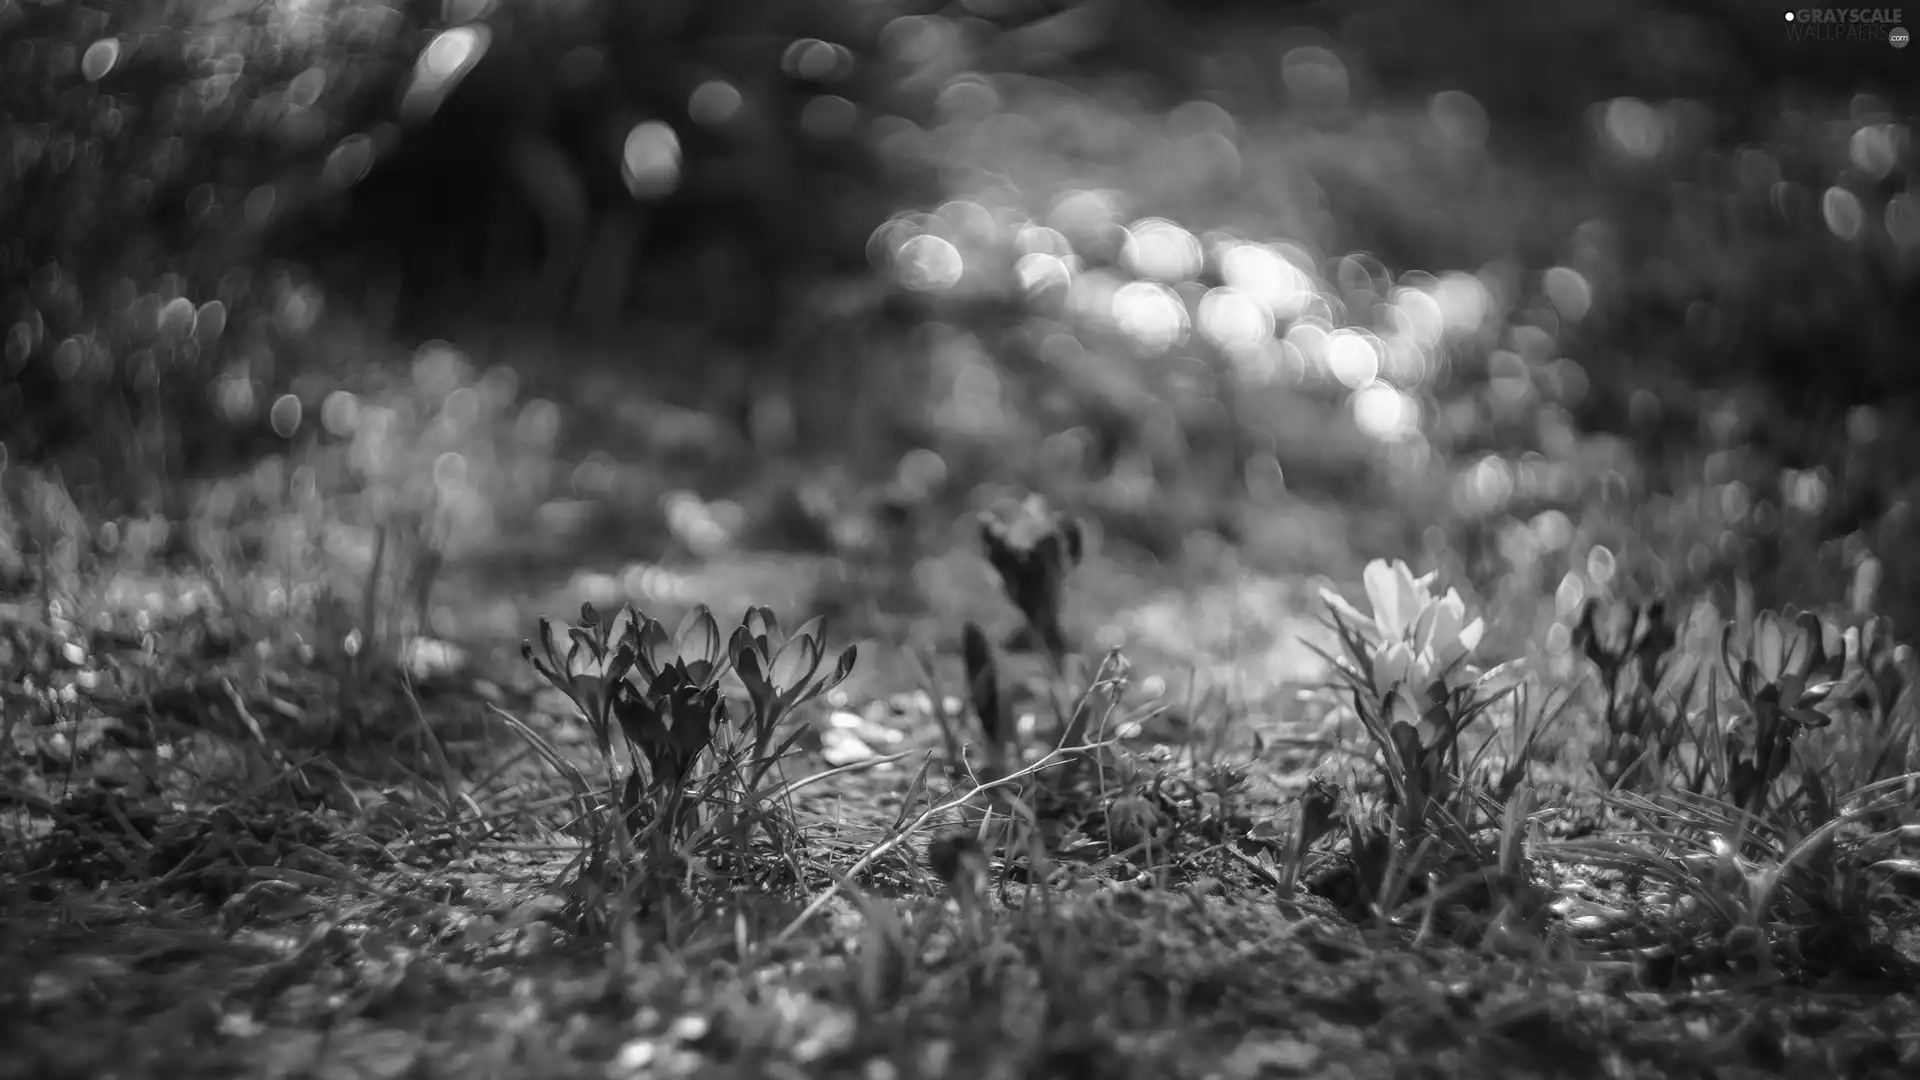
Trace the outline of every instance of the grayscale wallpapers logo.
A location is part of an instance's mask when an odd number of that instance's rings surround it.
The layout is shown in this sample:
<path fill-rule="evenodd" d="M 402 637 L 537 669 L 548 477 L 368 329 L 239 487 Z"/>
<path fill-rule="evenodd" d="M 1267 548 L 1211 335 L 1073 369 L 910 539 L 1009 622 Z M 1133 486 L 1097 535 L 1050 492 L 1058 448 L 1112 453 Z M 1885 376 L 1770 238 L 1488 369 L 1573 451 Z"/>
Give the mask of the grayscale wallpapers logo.
<path fill-rule="evenodd" d="M 1904 26 L 1904 8 L 1801 8 L 1787 10 L 1784 15 L 1788 37 L 1791 41 L 1848 43 L 1852 42 L 1887 43 L 1898 49 L 1905 48 L 1911 36 Z"/>

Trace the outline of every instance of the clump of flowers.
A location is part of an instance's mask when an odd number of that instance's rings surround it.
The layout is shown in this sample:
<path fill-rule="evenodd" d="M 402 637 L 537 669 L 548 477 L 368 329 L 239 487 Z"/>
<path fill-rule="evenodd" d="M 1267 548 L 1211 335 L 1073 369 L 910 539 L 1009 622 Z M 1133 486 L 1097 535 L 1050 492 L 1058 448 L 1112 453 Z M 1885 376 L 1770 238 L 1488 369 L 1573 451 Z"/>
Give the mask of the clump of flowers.
<path fill-rule="evenodd" d="M 1083 556 L 1083 534 L 1077 521 L 1053 511 L 1039 494 L 1032 494 L 1019 504 L 980 516 L 979 529 L 989 562 L 998 574 L 1007 597 L 1021 613 L 1027 623 L 1008 645 L 1045 651 L 1059 669 L 1070 647 L 1060 620 L 1065 579 Z"/>
<path fill-rule="evenodd" d="M 1827 727 L 1832 719 L 1820 709 L 1832 698 L 1844 671 L 1845 654 L 1829 655 L 1824 646 L 1824 632 L 1818 617 L 1809 611 L 1781 613 L 1765 610 L 1754 620 L 1743 656 L 1735 644 L 1735 627 L 1730 624 L 1722 634 L 1721 659 L 1746 712 L 1725 735 L 1728 793 L 1736 805 L 1752 813 L 1760 813 L 1772 784 L 1788 767 L 1793 740 L 1804 731 Z"/>
<path fill-rule="evenodd" d="M 798 729 L 775 746 L 782 724 L 801 706 L 832 691 L 850 675 L 857 656 L 856 646 L 849 646 L 839 654 L 831 671 L 820 674 L 826 656 L 823 619 L 817 617 L 784 634 L 777 615 L 767 606 L 750 606 L 740 627 L 735 630 L 727 648 L 735 671 L 747 692 L 750 707 L 745 728 L 750 735 L 749 758 L 755 766 L 748 776 L 748 788 L 757 788 L 770 766 L 782 759 L 802 732 Z"/>
<path fill-rule="evenodd" d="M 843 650 L 826 676 L 819 675 L 826 655 L 822 625 L 817 618 L 786 636 L 771 609 L 751 607 L 734 633 L 726 635 L 705 605 L 695 608 L 670 635 L 662 623 L 627 605 L 610 621 L 585 604 L 579 625 L 561 628 L 541 618 L 539 650 L 524 642 L 523 653 L 538 673 L 572 700 L 593 734 L 604 761 L 609 793 L 616 788 L 621 747 L 631 765 L 615 816 L 551 747 L 523 725 L 515 725 L 555 767 L 572 776 L 593 835 L 592 858 L 602 860 L 609 835 L 627 852 L 636 838 L 655 863 L 677 864 L 698 847 L 726 834 L 715 822 L 759 822 L 778 847 L 786 838 L 769 815 L 767 775 L 792 748 L 804 730 L 786 725 L 797 709 L 841 684 L 851 673 L 857 654 L 852 645 Z M 728 673 L 737 673 L 747 696 L 744 709 L 731 709 L 719 686 Z"/>
<path fill-rule="evenodd" d="M 1362 613 L 1333 591 L 1321 591 L 1344 645 L 1351 639 L 1348 656 L 1376 695 L 1383 699 L 1397 691 L 1421 691 L 1449 677 L 1469 657 L 1485 633 L 1484 620 L 1467 617 L 1466 605 L 1455 588 L 1438 595 L 1433 572 L 1416 579 L 1404 561 L 1375 560 L 1366 567 L 1362 579 L 1372 614 Z"/>
<path fill-rule="evenodd" d="M 1458 742 L 1460 731 L 1499 696 L 1480 693 L 1480 680 L 1466 681 L 1467 663 L 1484 634 L 1484 620 L 1470 617 L 1458 590 L 1436 591 L 1434 574 L 1416 578 L 1404 562 L 1376 560 L 1367 566 L 1362 577 L 1371 612 L 1363 613 L 1331 591 L 1322 591 L 1345 657 L 1326 656 L 1347 685 L 1355 710 L 1381 754 L 1383 772 L 1403 835 L 1423 831 L 1430 811 L 1448 802 L 1456 791 L 1461 770 Z"/>
<path fill-rule="evenodd" d="M 1573 642 L 1595 668 L 1603 685 L 1605 744 L 1596 754 L 1595 767 L 1606 786 L 1636 788 L 1663 774 L 1665 763 L 1673 756 L 1687 728 L 1676 714 L 1662 709 L 1655 693 L 1676 663 L 1678 636 L 1664 601 L 1656 599 L 1642 604 L 1594 598 L 1587 601 L 1573 630 Z"/>
<path fill-rule="evenodd" d="M 1914 649 L 1894 639 L 1892 621 L 1883 616 L 1873 616 L 1857 626 L 1848 627 L 1843 634 L 1846 673 L 1839 692 L 1856 708 L 1866 713 L 1879 728 L 1892 722 L 1897 708 L 1907 703 L 1911 672 L 1914 666 Z"/>

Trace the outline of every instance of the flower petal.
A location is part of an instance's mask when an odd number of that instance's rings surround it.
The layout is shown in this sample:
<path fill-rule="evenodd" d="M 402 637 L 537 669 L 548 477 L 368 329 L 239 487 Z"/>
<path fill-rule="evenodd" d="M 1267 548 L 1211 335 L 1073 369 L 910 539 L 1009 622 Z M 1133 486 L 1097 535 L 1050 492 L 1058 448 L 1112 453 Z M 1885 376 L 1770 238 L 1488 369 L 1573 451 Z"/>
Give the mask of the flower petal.
<path fill-rule="evenodd" d="M 757 653 L 759 649 L 752 635 L 744 624 L 735 628 L 729 638 L 726 652 L 737 664 L 743 655 L 749 653 Z"/>
<path fill-rule="evenodd" d="M 1858 654 L 1863 664 L 1879 660 L 1882 654 L 1890 652 L 1896 647 L 1891 620 L 1884 616 L 1874 616 L 1867 621 L 1857 636 L 1859 650 Z"/>
<path fill-rule="evenodd" d="M 1424 578 L 1415 578 L 1409 566 L 1404 560 L 1397 559 L 1391 564 L 1403 617 L 1409 625 L 1414 616 L 1427 600 L 1427 584 L 1432 578 L 1431 574 Z"/>
<path fill-rule="evenodd" d="M 777 615 L 770 607 L 762 605 L 749 606 L 741 624 L 754 636 L 761 639 L 762 648 L 776 647 L 784 640 Z"/>
<path fill-rule="evenodd" d="M 1755 622 L 1751 650 L 1751 658 L 1760 679 L 1766 683 L 1776 682 L 1784 671 L 1788 648 L 1787 632 L 1778 615 L 1772 609 L 1760 613 Z"/>
<path fill-rule="evenodd" d="M 1785 637 L 1785 650 L 1782 660 L 1782 674 L 1805 678 L 1825 661 L 1823 631 L 1818 617 L 1811 612 L 1797 613 Z"/>
<path fill-rule="evenodd" d="M 1374 691 L 1383 698 L 1397 686 L 1411 685 L 1415 674 L 1416 656 L 1410 644 L 1400 639 L 1389 643 L 1373 656 Z"/>
<path fill-rule="evenodd" d="M 1380 559 L 1368 564 L 1363 574 L 1363 581 L 1373 613 L 1373 621 L 1384 638 L 1395 641 L 1405 636 L 1410 616 L 1410 575 L 1406 571 L 1404 563 L 1388 564 Z M 1402 589 L 1402 576 L 1408 579 L 1409 587 Z"/>
<path fill-rule="evenodd" d="M 1741 687 L 1741 665 L 1735 663 L 1734 658 L 1735 625 L 1730 622 L 1723 626 L 1720 638 L 1720 660 L 1727 676 L 1737 690 Z"/>
<path fill-rule="evenodd" d="M 1424 655 L 1430 654 L 1435 640 L 1435 630 L 1440 614 L 1437 605 L 1428 603 L 1416 608 L 1410 623 L 1407 639 L 1416 651 Z"/>
<path fill-rule="evenodd" d="M 650 684 L 655 681 L 673 660 L 673 643 L 660 621 L 647 617 L 637 636 L 636 664 L 644 680 Z"/>
<path fill-rule="evenodd" d="M 1375 618 L 1361 612 L 1342 597 L 1329 589 L 1321 589 L 1320 594 L 1323 601 L 1340 622 L 1357 631 L 1371 632 L 1376 629 Z"/>
<path fill-rule="evenodd" d="M 589 661 L 598 657 L 600 652 L 600 645 L 591 631 L 587 628 L 575 626 L 567 628 L 567 634 L 572 643 L 568 653 L 568 661 L 570 669 L 576 664 L 575 656 L 583 653 Z"/>
<path fill-rule="evenodd" d="M 850 676 L 857 660 L 857 646 L 850 644 L 839 654 L 833 673 L 817 687 L 819 692 L 824 693 L 836 688 Z"/>
<path fill-rule="evenodd" d="M 631 642 L 635 637 L 644 617 L 630 604 L 623 604 L 621 608 L 614 616 L 608 628 L 607 640 L 610 648 L 618 648 L 620 643 L 624 641 Z"/>
<path fill-rule="evenodd" d="M 1456 590 L 1449 589 L 1445 596 L 1429 605 L 1427 619 L 1429 626 L 1423 648 L 1435 657 L 1441 667 L 1449 666 L 1457 656 L 1459 649 L 1459 637 L 1466 623 L 1466 607 Z"/>
<path fill-rule="evenodd" d="M 702 603 L 685 617 L 675 635 L 675 648 L 682 659 L 698 659 L 711 663 L 715 662 L 723 652 L 725 643 L 711 610 Z"/>
<path fill-rule="evenodd" d="M 747 648 L 738 652 L 734 659 L 734 670 L 745 687 L 750 699 L 758 706 L 764 698 L 770 698 L 775 690 L 762 669 L 762 664 L 756 649 Z"/>
<path fill-rule="evenodd" d="M 817 640 L 823 638 L 824 616 L 813 616 L 790 633 L 790 637 L 811 638 Z"/>
<path fill-rule="evenodd" d="M 822 660 L 822 648 L 818 637 L 791 637 L 777 652 L 770 667 L 769 677 L 773 684 L 783 690 L 799 685 L 812 678 Z"/>
<path fill-rule="evenodd" d="M 1457 641 L 1464 654 L 1469 654 L 1473 652 L 1481 641 L 1486 627 L 1483 619 L 1477 618 L 1461 629 L 1457 637 Z"/>
<path fill-rule="evenodd" d="M 615 647 L 612 655 L 604 667 L 601 678 L 609 685 L 624 679 L 635 663 L 636 655 L 631 645 L 627 643 L 621 643 Z"/>

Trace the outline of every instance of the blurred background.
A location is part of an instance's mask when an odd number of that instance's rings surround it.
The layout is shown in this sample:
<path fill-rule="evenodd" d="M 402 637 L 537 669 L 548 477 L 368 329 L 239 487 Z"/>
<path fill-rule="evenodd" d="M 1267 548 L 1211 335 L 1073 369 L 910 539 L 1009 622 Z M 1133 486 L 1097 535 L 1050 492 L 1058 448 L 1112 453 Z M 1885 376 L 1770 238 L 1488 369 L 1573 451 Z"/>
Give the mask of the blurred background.
<path fill-rule="evenodd" d="M 1109 594 L 1217 580 L 1228 596 L 1394 556 L 1453 574 L 1519 633 L 1565 651 L 1567 622 L 1585 596 L 1748 589 L 1760 603 L 1837 599 L 1892 615 L 1909 634 L 1920 611 L 1919 441 L 1911 403 L 1920 379 L 1920 201 L 1914 140 L 1915 58 L 1880 23 L 1834 24 L 1746 0 L 1263 0 L 149 0 L 0 0 L 0 439 L 18 513 L 80 519 L 72 557 L 281 563 L 353 577 L 404 556 L 442 580 L 426 622 L 525 633 L 513 589 L 667 604 L 729 588 L 832 612 L 856 626 L 964 605 L 982 570 L 945 554 L 969 543 L 969 514 L 1028 488 L 1087 518 Z M 28 573 L 18 544 L 0 548 L 0 585 Z M 319 586 L 275 592 L 275 604 L 322 604 Z"/>

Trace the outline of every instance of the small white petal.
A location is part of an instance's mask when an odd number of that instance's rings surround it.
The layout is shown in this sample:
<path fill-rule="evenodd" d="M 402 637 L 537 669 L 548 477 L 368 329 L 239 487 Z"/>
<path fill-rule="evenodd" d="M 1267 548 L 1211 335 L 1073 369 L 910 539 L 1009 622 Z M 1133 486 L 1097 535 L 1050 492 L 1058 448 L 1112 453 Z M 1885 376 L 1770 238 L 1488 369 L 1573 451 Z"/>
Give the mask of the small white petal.
<path fill-rule="evenodd" d="M 1329 590 L 1322 589 L 1321 594 L 1324 603 L 1352 628 L 1371 631 L 1375 625 L 1375 620 L 1370 616 L 1359 611 L 1343 598 Z"/>
<path fill-rule="evenodd" d="M 1409 591 L 1403 587 L 1403 578 L 1408 577 L 1405 564 L 1397 562 L 1391 566 L 1382 561 L 1376 560 L 1368 565 L 1363 576 L 1366 591 L 1374 613 L 1374 621 L 1383 635 L 1391 641 L 1404 637 L 1413 609 Z"/>
<path fill-rule="evenodd" d="M 1476 648 L 1483 636 L 1485 628 L 1484 620 L 1477 618 L 1460 631 L 1457 640 L 1461 648 L 1466 652 L 1471 652 Z"/>
<path fill-rule="evenodd" d="M 1416 669 L 1416 657 L 1410 646 L 1401 640 L 1390 643 L 1373 658 L 1373 671 L 1376 692 L 1383 696 L 1397 685 L 1407 682 Z"/>

